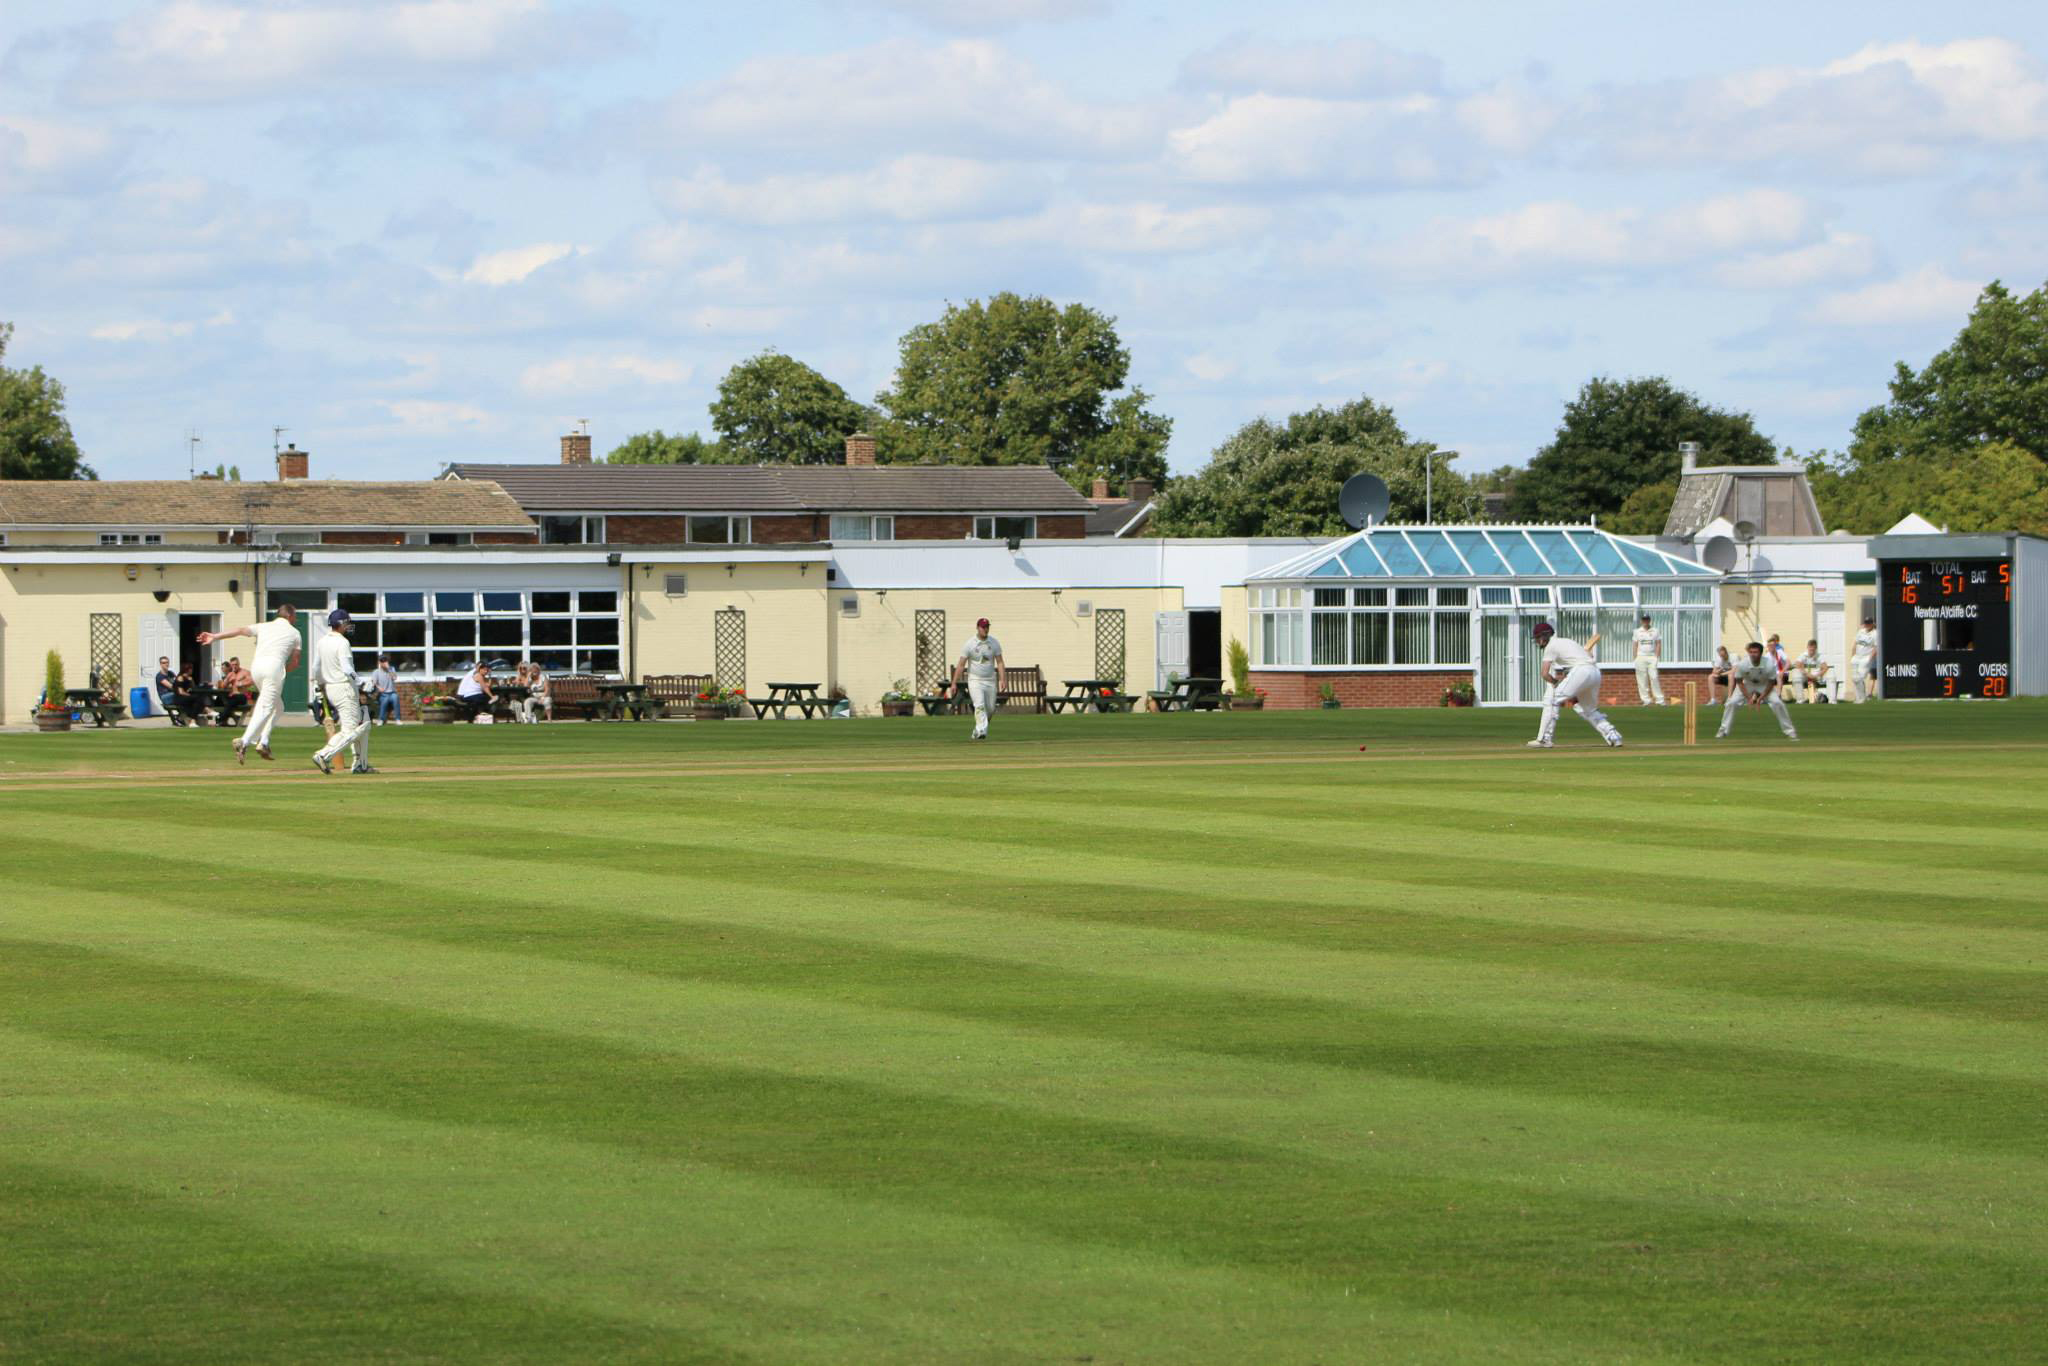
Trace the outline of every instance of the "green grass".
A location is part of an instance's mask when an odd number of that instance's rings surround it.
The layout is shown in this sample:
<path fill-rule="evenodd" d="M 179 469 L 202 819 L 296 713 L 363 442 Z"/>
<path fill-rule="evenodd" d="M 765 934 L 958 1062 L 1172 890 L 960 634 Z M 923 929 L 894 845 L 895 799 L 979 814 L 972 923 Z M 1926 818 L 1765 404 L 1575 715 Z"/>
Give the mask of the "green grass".
<path fill-rule="evenodd" d="M 377 779 L 322 778 L 305 765 L 315 732 L 280 732 L 278 765 L 236 769 L 220 731 L 0 735 L 0 1361 L 1455 1362 L 2042 1361 L 2048 1336 L 2048 705 L 2017 702 L 1794 709 L 1799 746 L 1751 711 L 1732 741 L 1680 748 L 1675 712 L 1617 711 L 1631 748 L 1609 753 L 1572 717 L 1553 753 L 1523 750 L 1534 714 L 1499 710 L 1005 719 L 977 746 L 956 720 L 376 730 Z"/>

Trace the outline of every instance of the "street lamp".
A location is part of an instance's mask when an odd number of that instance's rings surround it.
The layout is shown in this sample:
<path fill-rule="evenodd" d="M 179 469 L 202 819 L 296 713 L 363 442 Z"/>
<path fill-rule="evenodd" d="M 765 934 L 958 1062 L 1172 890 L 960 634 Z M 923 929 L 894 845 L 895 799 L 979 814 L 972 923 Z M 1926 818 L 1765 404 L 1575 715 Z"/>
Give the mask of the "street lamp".
<path fill-rule="evenodd" d="M 1456 458 L 1461 452 L 1453 449 L 1432 449 L 1425 456 L 1425 525 L 1433 525 L 1433 467 L 1438 457 Z"/>

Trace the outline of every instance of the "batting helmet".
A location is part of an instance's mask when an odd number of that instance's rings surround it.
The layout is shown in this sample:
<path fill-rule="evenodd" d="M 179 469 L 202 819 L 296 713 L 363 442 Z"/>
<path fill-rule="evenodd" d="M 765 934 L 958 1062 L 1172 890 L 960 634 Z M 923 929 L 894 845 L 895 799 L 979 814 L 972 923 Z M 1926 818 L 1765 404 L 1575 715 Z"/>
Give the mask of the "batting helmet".
<path fill-rule="evenodd" d="M 1548 621 L 1539 621 L 1532 628 L 1532 636 L 1540 642 L 1555 634 L 1553 626 Z"/>

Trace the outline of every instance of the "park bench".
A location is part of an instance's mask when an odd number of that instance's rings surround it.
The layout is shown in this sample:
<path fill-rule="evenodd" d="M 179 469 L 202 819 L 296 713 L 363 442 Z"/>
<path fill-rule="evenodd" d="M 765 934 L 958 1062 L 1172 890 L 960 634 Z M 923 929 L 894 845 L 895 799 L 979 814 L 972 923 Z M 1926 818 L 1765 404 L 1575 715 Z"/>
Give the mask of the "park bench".
<path fill-rule="evenodd" d="M 648 689 L 647 696 L 651 702 L 658 704 L 663 716 L 688 716 L 696 705 L 697 695 L 711 686 L 710 675 L 669 674 L 665 675 L 648 675 L 643 680 Z"/>
<path fill-rule="evenodd" d="M 589 675 L 568 674 L 550 678 L 549 685 L 554 711 L 557 716 L 566 716 L 580 711 L 584 720 L 596 719 L 608 713 L 610 704 L 596 689 L 596 679 Z"/>
<path fill-rule="evenodd" d="M 997 711 L 1015 711 L 1026 710 L 1036 713 L 1046 710 L 1046 686 L 1039 666 L 1014 666 L 1001 669 L 998 680 Z"/>

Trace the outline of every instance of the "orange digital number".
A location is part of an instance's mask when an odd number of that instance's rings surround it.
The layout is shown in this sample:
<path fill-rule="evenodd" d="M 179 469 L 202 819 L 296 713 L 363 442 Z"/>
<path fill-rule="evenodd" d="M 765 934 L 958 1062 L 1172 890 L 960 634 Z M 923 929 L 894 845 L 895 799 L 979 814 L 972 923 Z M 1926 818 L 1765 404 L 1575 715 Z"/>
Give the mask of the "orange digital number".
<path fill-rule="evenodd" d="M 1942 695 L 1946 697 L 1951 697 L 1955 695 L 1955 680 L 1954 676 L 1947 676 L 1943 678 L 1944 691 Z"/>
<path fill-rule="evenodd" d="M 1902 603 L 1910 605 L 1918 603 L 1917 594 L 1915 586 L 1908 584 L 1903 586 L 1901 599 Z"/>
<path fill-rule="evenodd" d="M 1982 692 L 1985 697 L 2002 697 L 2007 695 L 2007 680 L 2000 678 L 1986 678 L 1982 684 Z"/>

